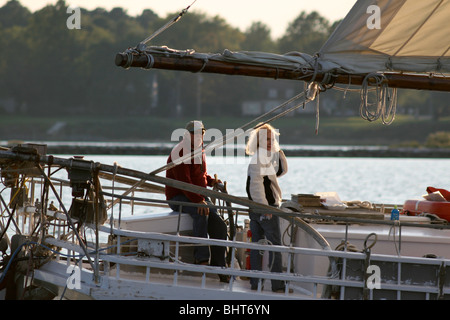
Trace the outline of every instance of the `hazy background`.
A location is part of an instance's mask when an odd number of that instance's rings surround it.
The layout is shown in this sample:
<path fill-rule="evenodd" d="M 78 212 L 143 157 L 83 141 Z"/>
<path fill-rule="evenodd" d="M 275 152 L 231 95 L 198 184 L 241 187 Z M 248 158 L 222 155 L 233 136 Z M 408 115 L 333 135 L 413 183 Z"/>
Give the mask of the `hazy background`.
<path fill-rule="evenodd" d="M 303 82 L 155 70 L 146 71 L 136 68 L 127 70 L 114 66 L 115 54 L 136 45 L 175 16 L 192 1 L 107 1 L 44 1 L 10 0 L 0 2 L 0 141 L 14 140 L 65 141 L 168 141 L 173 130 L 183 126 L 186 121 L 194 118 L 203 119 L 209 128 L 234 129 L 305 89 Z M 236 51 L 246 50 L 282 53 L 297 51 L 313 54 L 317 52 L 355 1 L 256 1 L 226 2 L 198 0 L 181 20 L 150 43 L 178 49 L 194 49 L 199 52 L 221 52 L 225 49 Z M 359 117 L 359 92 L 344 92 L 344 86 L 339 90 L 329 90 L 320 96 L 320 118 L 319 135 L 315 134 L 315 105 L 311 104 L 286 118 L 274 123 L 282 133 L 281 142 L 296 144 L 323 144 L 408 145 L 417 147 L 425 144 L 432 133 L 450 131 L 450 113 L 448 93 L 411 90 L 400 90 L 396 121 L 390 126 L 366 122 Z M 81 29 L 68 29 L 66 23 L 72 13 L 67 13 L 68 4 L 81 6 Z"/>

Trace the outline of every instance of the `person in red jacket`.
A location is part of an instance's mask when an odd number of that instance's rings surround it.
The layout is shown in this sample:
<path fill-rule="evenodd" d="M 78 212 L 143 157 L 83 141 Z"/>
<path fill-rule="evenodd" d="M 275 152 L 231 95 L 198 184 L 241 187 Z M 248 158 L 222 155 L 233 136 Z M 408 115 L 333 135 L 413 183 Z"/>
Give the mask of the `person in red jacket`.
<path fill-rule="evenodd" d="M 212 187 L 217 183 L 221 183 L 221 181 L 208 175 L 206 167 L 206 157 L 203 148 L 203 137 L 205 129 L 201 121 L 194 120 L 187 123 L 185 133 L 182 140 L 173 149 L 166 163 L 175 163 L 176 165 L 166 171 L 166 177 L 198 186 L 203 187 Z M 182 212 L 190 214 L 193 219 L 193 236 L 207 238 L 209 234 L 210 238 L 225 240 L 227 239 L 227 228 L 225 223 L 217 213 L 216 209 L 203 206 L 196 206 L 182 205 Z M 211 246 L 211 250 L 206 246 L 197 246 L 194 250 L 194 255 L 195 263 L 200 264 L 209 264 L 215 266 L 225 267 L 225 247 Z M 166 199 L 170 201 L 175 201 L 206 205 L 212 204 L 209 198 L 195 193 L 167 186 L 165 190 Z M 180 211 L 180 205 L 169 203 L 170 208 L 175 211 Z M 188 159 L 182 158 L 190 153 L 194 154 L 193 158 L 188 157 Z M 220 275 L 220 281 L 227 281 L 227 277 Z"/>

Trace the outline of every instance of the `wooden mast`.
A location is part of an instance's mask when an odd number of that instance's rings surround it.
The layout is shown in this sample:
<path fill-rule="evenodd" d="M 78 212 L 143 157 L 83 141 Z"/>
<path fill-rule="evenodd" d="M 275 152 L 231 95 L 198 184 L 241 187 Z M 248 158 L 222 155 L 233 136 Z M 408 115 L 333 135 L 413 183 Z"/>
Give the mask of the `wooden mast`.
<path fill-rule="evenodd" d="M 151 68 L 158 69 L 185 71 L 193 72 L 214 73 L 232 75 L 248 76 L 266 78 L 311 81 L 313 77 L 313 70 L 308 70 L 306 74 L 300 70 L 296 70 L 265 66 L 258 66 L 249 64 L 212 60 L 205 61 L 188 56 L 183 57 L 170 55 L 163 53 L 151 53 L 151 57 L 152 61 Z M 392 88 L 427 90 L 450 92 L 450 78 L 439 76 L 434 76 L 411 74 L 385 73 L 384 74 L 388 82 L 388 86 Z M 150 54 L 133 54 L 132 62 L 128 61 L 129 57 L 128 53 L 117 53 L 115 60 L 115 65 L 122 67 L 133 67 L 148 68 Z M 361 85 L 366 75 L 364 74 L 334 74 L 334 83 L 350 85 Z M 323 82 L 324 74 L 318 73 L 314 79 L 318 82 Z"/>

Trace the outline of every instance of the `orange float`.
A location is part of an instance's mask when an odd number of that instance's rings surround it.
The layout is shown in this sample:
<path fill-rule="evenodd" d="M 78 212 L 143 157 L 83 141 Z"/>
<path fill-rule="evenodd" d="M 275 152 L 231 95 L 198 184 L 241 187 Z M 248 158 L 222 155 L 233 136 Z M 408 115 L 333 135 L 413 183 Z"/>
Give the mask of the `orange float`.
<path fill-rule="evenodd" d="M 407 214 L 414 215 L 418 215 L 422 213 L 427 213 L 434 214 L 443 219 L 450 221 L 450 201 L 439 201 L 417 200 L 406 200 L 403 207 L 403 212 Z"/>

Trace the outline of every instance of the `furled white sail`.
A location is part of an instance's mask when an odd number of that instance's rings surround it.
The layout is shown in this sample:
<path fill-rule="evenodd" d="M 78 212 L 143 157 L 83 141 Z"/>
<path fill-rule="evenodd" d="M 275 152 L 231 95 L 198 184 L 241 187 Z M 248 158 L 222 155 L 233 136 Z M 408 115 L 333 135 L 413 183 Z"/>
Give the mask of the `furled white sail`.
<path fill-rule="evenodd" d="M 331 71 L 326 69 L 330 62 L 339 65 L 341 71 L 355 74 L 390 71 L 429 73 L 450 73 L 450 0 L 359 0 L 351 10 L 321 49 L 319 61 L 323 71 Z"/>

